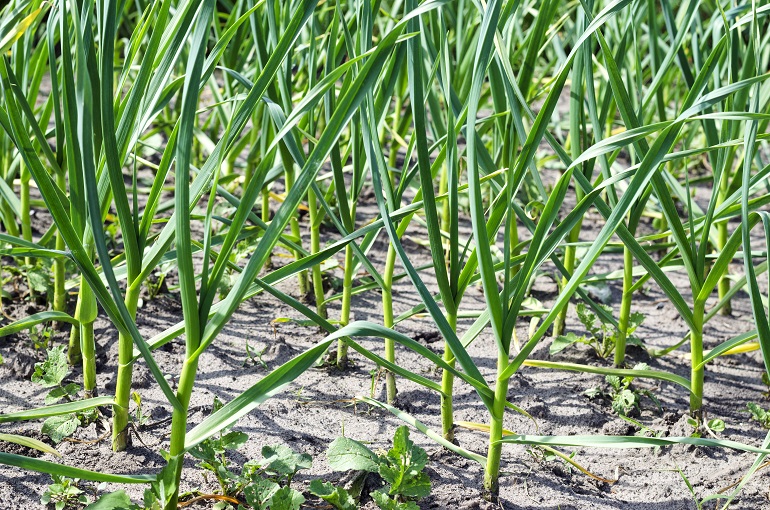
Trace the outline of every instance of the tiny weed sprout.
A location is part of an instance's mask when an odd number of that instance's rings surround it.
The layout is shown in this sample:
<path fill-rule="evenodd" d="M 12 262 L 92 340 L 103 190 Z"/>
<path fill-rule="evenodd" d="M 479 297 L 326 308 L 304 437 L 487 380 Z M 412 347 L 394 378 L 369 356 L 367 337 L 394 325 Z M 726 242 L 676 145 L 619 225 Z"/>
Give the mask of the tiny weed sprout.
<path fill-rule="evenodd" d="M 0 473 L 15 495 L 24 470 L 50 474 L 54 484 L 40 488 L 42 504 L 57 508 L 172 510 L 202 503 L 218 509 L 298 510 L 308 505 L 344 510 L 367 506 L 398 510 L 454 505 L 449 477 L 430 480 L 429 456 L 420 439 L 437 443 L 430 460 L 453 472 L 462 461 L 461 482 L 502 507 L 521 505 L 518 482 L 500 483 L 510 461 L 560 461 L 569 473 L 613 484 L 580 464 L 598 448 L 651 448 L 665 457 L 671 445 L 722 448 L 754 456 L 739 482 L 695 502 L 727 508 L 767 463 L 770 437 L 755 445 L 756 429 L 770 429 L 770 413 L 760 401 L 770 385 L 770 72 L 770 5 L 767 1 L 497 0 L 360 0 L 329 2 L 314 0 L 7 0 L 0 8 L 0 375 L 3 391 Z M 342 421 L 370 431 L 365 441 L 329 437 L 325 425 Z M 268 399 L 287 397 L 287 413 L 252 413 Z M 609 422 L 628 428 L 629 436 L 580 433 Z M 570 408 L 569 435 L 540 435 L 559 426 L 553 415 Z M 111 464 L 89 462 L 89 453 L 105 439 Z M 702 492 L 684 465 L 677 469 L 694 498 Z M 728 425 L 743 420 L 747 428 L 726 439 Z M 329 442 L 324 460 L 306 454 Z"/>
<path fill-rule="evenodd" d="M 770 412 L 755 403 L 747 403 L 747 411 L 750 415 L 751 419 L 757 422 L 765 429 L 770 429 Z"/>

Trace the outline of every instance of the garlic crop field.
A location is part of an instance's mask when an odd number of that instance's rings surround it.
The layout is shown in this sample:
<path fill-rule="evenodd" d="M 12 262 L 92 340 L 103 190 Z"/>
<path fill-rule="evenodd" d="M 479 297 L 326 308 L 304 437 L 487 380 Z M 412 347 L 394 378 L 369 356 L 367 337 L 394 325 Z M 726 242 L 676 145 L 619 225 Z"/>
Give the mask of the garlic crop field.
<path fill-rule="evenodd" d="M 5 0 L 0 15 L 0 508 L 289 510 L 314 509 L 769 509 L 770 423 L 770 4 L 765 0 L 126 0 Z"/>

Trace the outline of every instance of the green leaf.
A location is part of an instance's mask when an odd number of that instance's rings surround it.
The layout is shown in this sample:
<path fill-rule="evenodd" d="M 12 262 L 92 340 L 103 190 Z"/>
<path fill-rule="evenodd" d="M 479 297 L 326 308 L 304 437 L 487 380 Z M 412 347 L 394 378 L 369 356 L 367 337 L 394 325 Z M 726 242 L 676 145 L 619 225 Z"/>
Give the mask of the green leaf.
<path fill-rule="evenodd" d="M 625 415 L 637 404 L 637 398 L 635 393 L 628 389 L 623 389 L 614 395 L 612 405 L 614 411 L 619 415 Z"/>
<path fill-rule="evenodd" d="M 325 353 L 332 340 L 325 340 L 277 368 L 250 388 L 233 399 L 219 410 L 208 417 L 187 433 L 185 447 L 186 451 L 220 431 L 232 425 L 241 417 L 275 394 L 316 363 L 319 358 Z"/>
<path fill-rule="evenodd" d="M 0 337 L 6 336 L 26 330 L 38 324 L 51 321 L 66 322 L 73 324 L 78 324 L 78 321 L 68 314 L 63 312 L 49 311 L 41 312 L 31 315 L 0 328 Z"/>
<path fill-rule="evenodd" d="M 27 271 L 27 277 L 31 290 L 40 294 L 51 295 L 53 290 L 51 278 L 51 273 L 46 269 L 40 267 L 36 267 Z"/>
<path fill-rule="evenodd" d="M 770 414 L 764 409 L 758 405 L 750 402 L 747 405 L 748 412 L 751 414 L 751 418 L 759 423 L 763 428 L 770 429 Z"/>
<path fill-rule="evenodd" d="M 710 430 L 714 432 L 723 432 L 726 427 L 725 422 L 721 419 L 710 419 L 707 425 Z"/>
<path fill-rule="evenodd" d="M 645 315 L 640 312 L 635 312 L 630 315 L 629 322 L 628 335 L 632 334 L 645 320 Z"/>
<path fill-rule="evenodd" d="M 601 328 L 601 324 L 598 320 L 597 316 L 582 302 L 577 304 L 576 309 L 577 314 L 580 321 L 591 335 L 597 338 L 601 338 L 602 334 Z"/>
<path fill-rule="evenodd" d="M 266 510 L 270 504 L 273 496 L 280 488 L 278 484 L 272 481 L 260 478 L 256 478 L 251 484 L 244 488 L 244 496 L 248 504 L 253 508 L 260 510 Z"/>
<path fill-rule="evenodd" d="M 749 445 L 735 441 L 719 439 L 686 437 L 664 437 L 620 436 L 590 435 L 558 436 L 535 436 L 514 434 L 505 436 L 499 442 L 506 443 L 533 445 L 541 445 L 575 447 L 620 448 L 645 448 L 683 444 L 708 447 L 728 448 L 738 451 L 763 454 L 770 454 L 770 450 Z"/>
<path fill-rule="evenodd" d="M 290 447 L 283 445 L 275 446 L 264 446 L 261 453 L 265 459 L 263 467 L 266 471 L 277 474 L 291 477 L 298 471 L 302 469 L 309 469 L 312 464 L 312 457 L 308 454 L 299 454 L 293 451 Z"/>
<path fill-rule="evenodd" d="M 17 40 L 21 38 L 30 27 L 33 27 L 39 16 L 46 12 L 49 5 L 43 3 L 40 7 L 34 10 L 28 15 L 18 22 L 11 30 L 6 33 L 4 33 L 2 39 L 0 39 L 0 53 L 4 53 L 9 50 Z"/>
<path fill-rule="evenodd" d="M 0 433 L 0 441 L 8 442 L 16 444 L 40 451 L 44 453 L 49 453 L 61 457 L 61 455 L 58 451 L 47 444 L 36 439 L 14 434 L 10 434 Z"/>
<path fill-rule="evenodd" d="M 381 491 L 373 491 L 370 495 L 372 499 L 378 506 L 381 510 L 419 510 L 419 508 L 413 501 L 409 501 L 402 503 L 390 498 L 387 494 Z"/>
<path fill-rule="evenodd" d="M 581 341 L 581 337 L 579 337 L 574 333 L 570 332 L 565 335 L 561 335 L 554 339 L 549 348 L 549 353 L 553 355 L 561 351 L 574 344 Z"/>
<path fill-rule="evenodd" d="M 138 506 L 132 503 L 125 491 L 120 490 L 118 491 L 103 495 L 95 502 L 87 506 L 84 510 L 139 510 Z"/>
<path fill-rule="evenodd" d="M 486 463 L 486 457 L 473 452 L 459 446 L 447 440 L 440 434 L 430 429 L 411 415 L 383 402 L 365 396 L 361 396 L 356 399 L 376 407 L 378 407 L 391 413 L 404 422 L 414 427 L 445 448 L 463 457 L 483 465 Z"/>
<path fill-rule="evenodd" d="M 223 449 L 228 450 L 235 450 L 239 448 L 245 444 L 248 440 L 248 436 L 246 433 L 234 431 L 231 431 L 221 437 L 220 441 Z"/>
<path fill-rule="evenodd" d="M 332 484 L 318 479 L 313 479 L 310 484 L 309 489 L 312 494 L 324 500 L 337 510 L 356 510 L 357 506 L 355 501 L 351 495 L 342 487 L 336 487 Z"/>
<path fill-rule="evenodd" d="M 63 387 L 57 387 L 50 391 L 46 396 L 45 401 L 46 405 L 50 405 L 54 404 L 58 401 L 65 397 L 75 396 L 80 390 L 80 385 L 76 383 L 70 383 Z"/>
<path fill-rule="evenodd" d="M 379 462 L 377 456 L 367 447 L 362 443 L 345 437 L 341 437 L 334 440 L 327 450 L 327 459 L 330 466 L 333 470 L 338 471 L 360 470 L 370 472 L 377 472 L 379 468 Z"/>
<path fill-rule="evenodd" d="M 430 481 L 426 474 L 421 472 L 428 460 L 425 450 L 415 445 L 409 438 L 409 428 L 403 424 L 396 431 L 394 435 L 393 446 L 380 464 L 379 472 L 383 479 L 390 484 L 389 494 L 397 494 L 411 498 L 421 498 L 430 494 Z"/>
<path fill-rule="evenodd" d="M 125 475 L 105 473 L 87 470 L 20 455 L 4 453 L 0 452 L 0 464 L 3 464 L 37 472 L 68 477 L 101 482 L 118 483 L 149 483 L 156 479 L 155 475 L 142 474 L 140 475 Z"/>
<path fill-rule="evenodd" d="M 100 406 L 111 406 L 116 404 L 111 397 L 95 397 L 95 398 L 80 400 L 79 401 L 53 405 L 12 413 L 4 414 L 0 414 L 0 423 L 33 420 L 47 417 L 80 412 Z"/>
<path fill-rule="evenodd" d="M 302 504 L 305 500 L 301 493 L 289 487 L 284 487 L 277 490 L 272 497 L 269 506 L 269 510 L 299 510 Z"/>
<path fill-rule="evenodd" d="M 52 348 L 47 351 L 47 359 L 43 362 L 35 363 L 35 370 L 32 376 L 32 382 L 40 384 L 44 387 L 49 387 L 59 385 L 69 371 L 66 358 L 65 346 L 61 345 Z"/>
<path fill-rule="evenodd" d="M 690 391 L 690 387 L 689 380 L 679 375 L 661 371 L 644 369 L 622 369 L 592 366 L 573 363 L 544 361 L 536 360 L 527 360 L 523 365 L 541 368 L 573 371 L 598 374 L 614 377 L 636 377 L 657 379 L 666 381 L 677 384 Z"/>
<path fill-rule="evenodd" d="M 76 415 L 71 414 L 69 415 L 54 416 L 45 420 L 42 426 L 41 432 L 51 438 L 57 444 L 74 433 L 80 425 L 80 421 Z"/>

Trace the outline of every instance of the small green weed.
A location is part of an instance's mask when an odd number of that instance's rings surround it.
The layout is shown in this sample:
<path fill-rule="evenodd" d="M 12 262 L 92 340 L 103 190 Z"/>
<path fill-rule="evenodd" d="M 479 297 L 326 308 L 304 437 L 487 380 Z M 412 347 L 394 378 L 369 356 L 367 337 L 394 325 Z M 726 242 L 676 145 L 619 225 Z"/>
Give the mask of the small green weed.
<path fill-rule="evenodd" d="M 312 460 L 310 455 L 297 453 L 287 446 L 281 445 L 262 447 L 262 461 L 250 461 L 243 465 L 240 472 L 233 471 L 227 457 L 228 452 L 235 451 L 245 444 L 248 439 L 248 434 L 226 429 L 214 437 L 206 440 L 190 450 L 191 455 L 200 460 L 199 466 L 215 474 L 223 495 L 233 497 L 242 495 L 249 507 L 261 510 L 298 510 L 304 501 L 302 494 L 290 487 L 293 478 L 298 471 L 311 468 Z M 223 404 L 215 398 L 213 413 L 217 412 Z M 222 502 L 221 509 L 232 508 L 229 504 Z"/>
<path fill-rule="evenodd" d="M 383 489 L 369 493 L 374 502 L 383 510 L 415 510 L 419 508 L 414 501 L 429 495 L 431 488 L 430 478 L 423 472 L 428 460 L 426 452 L 410 440 L 408 427 L 402 426 L 396 430 L 393 440 L 393 446 L 386 454 L 376 454 L 362 443 L 345 437 L 338 438 L 331 444 L 327 452 L 327 456 L 330 466 L 336 471 L 356 470 L 379 474 L 387 484 Z"/>
<path fill-rule="evenodd" d="M 46 388 L 52 388 L 45 397 L 45 405 L 55 404 L 63 400 L 67 402 L 73 401 L 81 389 L 80 385 L 76 383 L 63 383 L 69 372 L 64 346 L 55 346 L 47 351 L 47 360 L 35 364 L 35 370 L 30 380 Z M 49 417 L 44 422 L 41 430 L 57 444 L 65 438 L 70 436 L 80 427 L 94 422 L 98 416 L 96 409 L 86 411 Z"/>
<path fill-rule="evenodd" d="M 578 318 L 587 330 L 588 334 L 579 336 L 571 332 L 557 337 L 552 343 L 549 350 L 550 354 L 553 355 L 575 344 L 583 344 L 592 347 L 598 356 L 603 359 L 608 358 L 614 351 L 619 332 L 613 324 L 604 322 L 582 302 L 576 305 Z M 628 335 L 626 340 L 628 344 L 644 348 L 642 341 L 632 334 L 643 322 L 645 316 L 640 313 L 632 313 L 629 322 Z M 611 314 L 612 309 L 605 305 L 599 305 Z"/>
<path fill-rule="evenodd" d="M 751 415 L 751 419 L 756 421 L 765 429 L 770 429 L 770 412 L 766 410 L 760 406 L 754 403 L 748 403 L 747 406 L 748 413 Z"/>
<path fill-rule="evenodd" d="M 655 403 L 659 410 L 663 409 L 660 402 L 650 390 L 637 388 L 632 386 L 635 377 L 631 376 L 622 377 L 609 375 L 604 378 L 608 388 L 604 389 L 600 387 L 596 387 L 588 389 L 584 393 L 589 399 L 604 398 L 609 399 L 612 408 L 615 413 L 622 417 L 626 417 L 635 410 L 639 412 L 641 399 L 644 395 Z M 634 366 L 633 370 L 645 370 L 649 369 L 648 365 L 643 362 Z"/>
<path fill-rule="evenodd" d="M 44 492 L 41 498 L 41 503 L 47 506 L 53 505 L 56 510 L 62 510 L 66 508 L 88 504 L 89 500 L 85 493 L 78 486 L 79 480 L 65 477 L 51 474 L 53 481 Z"/>

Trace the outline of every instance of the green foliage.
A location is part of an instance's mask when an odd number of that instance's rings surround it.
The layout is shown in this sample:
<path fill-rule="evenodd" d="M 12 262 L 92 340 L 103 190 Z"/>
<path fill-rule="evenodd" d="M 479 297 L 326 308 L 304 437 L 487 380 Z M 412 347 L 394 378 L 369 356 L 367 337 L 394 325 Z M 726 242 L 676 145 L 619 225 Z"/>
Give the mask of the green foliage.
<path fill-rule="evenodd" d="M 131 394 L 131 398 L 135 405 L 135 411 L 133 416 L 133 420 L 136 426 L 140 427 L 144 425 L 149 421 L 150 417 L 149 415 L 145 414 L 142 408 L 142 402 L 141 397 L 139 393 L 134 390 Z"/>
<path fill-rule="evenodd" d="M 269 480 L 258 478 L 246 486 L 243 491 L 246 501 L 250 507 L 260 510 L 266 510 L 268 509 L 273 497 L 280 488 L 278 484 Z"/>
<path fill-rule="evenodd" d="M 244 361 L 243 366 L 245 367 L 250 360 L 253 366 L 258 366 L 265 370 L 269 370 L 269 366 L 267 364 L 263 359 L 263 356 L 267 347 L 263 347 L 261 350 L 257 351 L 252 349 L 248 342 L 246 342 L 246 351 L 247 357 Z"/>
<path fill-rule="evenodd" d="M 353 497 L 344 488 L 336 487 L 332 484 L 318 479 L 313 479 L 310 484 L 309 489 L 312 494 L 320 498 L 337 510 L 356 510 L 357 506 Z"/>
<path fill-rule="evenodd" d="M 307 454 L 298 454 L 285 445 L 267 445 L 262 448 L 262 461 L 251 460 L 245 463 L 239 473 L 233 470 L 228 458 L 228 453 L 240 449 L 248 440 L 248 435 L 242 432 L 233 431 L 226 428 L 220 433 L 203 441 L 191 449 L 189 453 L 201 461 L 198 465 L 207 471 L 215 474 L 223 495 L 235 496 L 241 493 L 250 507 L 261 510 L 297 510 L 304 501 L 302 494 L 289 486 L 297 471 L 311 468 L 313 458 Z M 212 415 L 220 411 L 224 405 L 216 398 L 213 407 Z"/>
<path fill-rule="evenodd" d="M 89 499 L 82 489 L 78 487 L 79 480 L 56 475 L 52 475 L 53 483 L 49 485 L 41 497 L 41 503 L 47 506 L 52 505 L 57 510 L 63 510 L 66 508 L 78 505 L 85 505 L 89 503 Z"/>
<path fill-rule="evenodd" d="M 770 411 L 766 410 L 757 404 L 755 403 L 747 403 L 747 410 L 751 417 L 751 419 L 757 422 L 765 429 L 770 429 Z"/>
<path fill-rule="evenodd" d="M 286 483 L 290 483 L 293 477 L 299 470 L 311 468 L 312 462 L 312 457 L 307 454 L 299 454 L 294 452 L 290 447 L 283 445 L 275 446 L 264 446 L 261 452 L 264 458 L 261 467 L 268 476 L 280 479 L 286 479 Z"/>
<path fill-rule="evenodd" d="M 148 508 L 176 510 L 182 459 L 190 449 L 224 491 L 252 493 L 258 506 L 292 508 L 301 500 L 288 486 L 310 459 L 283 447 L 265 447 L 263 458 L 234 469 L 227 456 L 246 440 L 229 426 L 310 369 L 334 341 L 340 341 L 338 365 L 345 365 L 348 347 L 385 371 L 388 402 L 395 400 L 395 375 L 442 395 L 441 435 L 392 408 L 392 412 L 451 450 L 485 465 L 485 490 L 496 492 L 503 444 L 523 438 L 504 436 L 510 380 L 522 366 L 611 374 L 591 395 L 604 397 L 621 417 L 634 412 L 648 393 L 632 384 L 634 376 L 674 382 L 689 395 L 692 415 L 702 416 L 705 364 L 754 337 L 770 367 L 770 323 L 757 276 L 767 270 L 766 248 L 751 245 L 758 225 L 770 241 L 768 178 L 768 47 L 766 2 L 634 2 L 630 0 L 501 2 L 393 1 L 352 3 L 227 1 L 9 1 L 0 10 L 0 242 L 7 274 L 2 299 L 24 299 L 25 289 L 54 303 L 53 317 L 25 322 L 22 331 L 53 319 L 81 326 L 71 334 L 70 360 L 83 359 L 84 388 L 90 397 L 97 370 L 92 323 L 99 309 L 118 335 L 117 386 L 113 404 L 114 448 L 123 448 L 132 397 L 137 425 L 145 420 L 140 399 L 131 393 L 131 368 L 140 355 L 173 410 L 168 465 L 149 492 Z M 258 382 L 193 428 L 188 422 L 201 358 L 245 300 L 264 292 L 298 312 L 276 322 L 317 326 L 331 335 L 272 371 L 247 345 L 248 360 L 266 371 Z M 577 314 L 587 333 L 560 335 L 551 345 L 552 355 L 581 342 L 624 367 L 625 345 L 643 317 L 630 313 L 632 298 L 654 283 L 689 331 L 681 344 L 690 347 L 689 378 L 672 371 L 611 369 L 530 359 L 553 325 L 560 334 L 568 307 L 578 298 Z M 376 455 L 359 442 L 336 441 L 329 462 L 338 467 L 379 473 L 388 489 L 373 496 L 381 507 L 407 507 L 428 490 L 424 454 L 402 433 L 388 453 Z M 454 378 L 472 387 L 489 419 L 487 458 L 452 444 Z M 154 298 L 172 273 L 182 308 L 180 322 L 147 341 L 135 320 L 142 287 Z M 704 358 L 706 322 L 742 290 L 750 297 L 755 330 L 724 342 Z M 36 369 L 36 381 L 49 390 L 45 404 L 74 403 L 79 391 L 56 356 Z M 446 343 L 444 358 L 398 331 L 398 322 L 426 313 Z M 382 290 L 384 326 L 351 321 L 353 296 Z M 27 414 L 48 419 L 43 429 L 57 440 L 92 418 L 83 413 L 56 415 L 61 407 Z M 396 342 L 443 372 L 440 384 L 395 362 Z M 152 351 L 175 338 L 185 338 L 185 358 L 177 373 L 160 366 Z M 393 284 L 410 282 L 421 301 L 398 318 L 393 315 Z M 490 353 L 498 372 L 490 378 L 466 348 L 478 337 L 494 339 Z M 545 305 L 527 306 L 535 285 L 556 271 L 558 294 Z M 608 281 L 623 281 L 617 332 L 610 307 L 590 308 L 591 300 L 609 304 Z M 430 263 L 416 268 L 402 240 L 430 248 Z M 481 289 L 486 306 L 479 312 L 463 308 L 468 289 Z M 30 329 L 36 347 L 50 346 L 59 328 Z M 73 280 L 79 286 L 75 322 L 64 311 Z M 358 337 L 383 339 L 385 357 L 355 342 Z M 303 303 L 312 270 L 317 313 Z M 339 320 L 327 320 L 325 303 L 341 298 Z M 26 460 L 25 468 L 67 470 L 67 466 Z M 666 444 L 661 437 L 622 439 L 633 445 Z M 745 278 L 730 278 L 731 263 L 742 256 Z M 300 300 L 281 290 L 291 277 L 299 282 Z M 356 207 L 375 200 L 378 211 L 363 218 Z M 307 251 L 301 222 L 307 212 L 312 247 Z M 532 318 L 525 342 L 517 330 L 523 317 Z M 321 272 L 337 267 L 344 252 L 343 279 Z M 381 274 L 378 252 L 384 239 L 388 263 Z M 343 295 L 325 298 L 323 278 Z M 458 336 L 457 320 L 472 317 L 475 321 Z M 726 445 L 689 437 L 676 440 L 690 444 Z M 696 424 L 713 435 L 725 424 Z M 470 232 L 459 233 L 460 220 L 470 220 Z M 619 444 L 594 438 L 580 444 Z M 613 266 L 597 275 L 597 261 Z M 329 242 L 321 246 L 321 225 Z M 710 307 L 716 290 L 720 305 Z M 81 471 L 93 479 L 105 474 Z"/>
<path fill-rule="evenodd" d="M 305 500 L 301 493 L 287 486 L 278 489 L 272 496 L 268 506 L 269 510 L 299 510 L 302 504 Z"/>
<path fill-rule="evenodd" d="M 327 459 L 330 466 L 333 470 L 338 471 L 360 470 L 370 472 L 377 472 L 379 467 L 380 460 L 377 455 L 362 443 L 352 439 L 344 437 L 339 437 L 332 442 L 327 451 Z"/>
<path fill-rule="evenodd" d="M 93 503 L 87 506 L 84 510 L 145 510 L 139 508 L 139 506 L 132 503 L 125 491 L 121 490 L 120 491 L 112 492 L 101 496 Z"/>
<path fill-rule="evenodd" d="M 407 498 L 413 498 L 417 499 L 425 497 L 430 493 L 430 481 L 427 474 L 423 472 L 428 460 L 425 450 L 415 445 L 409 438 L 409 430 L 407 426 L 401 426 L 395 431 L 392 447 L 385 457 L 380 456 L 380 464 L 379 473 L 390 486 L 389 495 L 397 495 Z"/>
<path fill-rule="evenodd" d="M 613 354 L 619 333 L 618 329 L 610 323 L 602 320 L 588 308 L 584 302 L 580 302 L 576 305 L 577 316 L 589 334 L 580 336 L 572 332 L 556 337 L 550 346 L 549 351 L 551 355 L 562 351 L 570 346 L 578 343 L 590 346 L 600 358 L 605 359 Z M 645 318 L 643 314 L 637 312 L 630 315 L 626 343 L 644 348 L 644 343 L 637 337 L 632 333 L 641 325 Z M 611 314 L 613 309 L 606 305 L 598 304 L 604 311 Z"/>
<path fill-rule="evenodd" d="M 151 483 L 149 488 L 145 490 L 143 500 L 143 510 L 161 510 L 166 508 L 170 502 L 174 500 L 179 490 L 176 474 L 179 464 L 183 460 L 179 457 L 173 457 L 165 450 L 161 450 L 161 454 L 167 462 L 166 466 L 159 472 L 155 480 Z"/>
<path fill-rule="evenodd" d="M 717 418 L 711 419 L 706 422 L 699 421 L 698 417 L 688 416 L 687 421 L 688 425 L 693 428 L 690 437 L 697 438 L 701 438 L 705 435 L 715 437 L 719 433 L 725 431 L 726 425 L 722 419 Z"/>
<path fill-rule="evenodd" d="M 161 294 L 168 291 L 166 279 L 167 275 L 173 270 L 174 266 L 173 262 L 167 262 L 159 265 L 157 270 L 153 273 L 152 277 L 144 281 L 148 292 L 148 296 L 150 300 L 157 298 Z"/>
<path fill-rule="evenodd" d="M 32 381 L 39 384 L 44 387 L 59 386 L 69 372 L 64 346 L 55 346 L 47 351 L 47 356 L 46 360 L 35 364 L 35 370 L 32 376 Z"/>
<path fill-rule="evenodd" d="M 605 397 L 610 401 L 610 405 L 613 411 L 618 415 L 622 417 L 628 416 L 632 411 L 640 409 L 641 398 L 644 396 L 648 397 L 660 410 L 661 406 L 659 401 L 652 392 L 646 389 L 638 388 L 631 385 L 636 377 L 632 376 L 621 377 L 614 375 L 608 375 L 604 377 L 608 388 L 604 389 L 599 387 L 591 388 L 583 393 L 591 399 L 601 397 Z M 648 370 L 649 366 L 644 363 L 640 363 L 633 367 L 633 370 Z"/>
<path fill-rule="evenodd" d="M 80 420 L 75 414 L 71 414 L 67 415 L 55 416 L 46 419 L 41 428 L 41 432 L 50 437 L 54 443 L 59 443 L 65 438 L 71 436 L 78 428 L 81 424 Z"/>
<path fill-rule="evenodd" d="M 77 383 L 62 384 L 69 372 L 64 346 L 55 346 L 48 350 L 46 361 L 35 363 L 35 370 L 32 376 L 32 381 L 46 388 L 52 388 L 45 397 L 45 405 L 55 404 L 61 401 L 72 402 L 76 397 L 81 388 Z M 70 436 L 81 426 L 94 422 L 98 415 L 96 408 L 62 415 L 52 416 L 46 419 L 42 426 L 41 431 L 57 443 Z"/>
<path fill-rule="evenodd" d="M 402 502 L 388 496 L 388 494 L 382 491 L 373 491 L 370 495 L 379 508 L 383 510 L 419 510 L 419 508 L 415 502 L 409 501 Z"/>
<path fill-rule="evenodd" d="M 343 437 L 336 439 L 330 446 L 327 452 L 327 458 L 331 467 L 336 471 L 360 470 L 379 474 L 387 485 L 387 489 L 374 499 L 381 508 L 411 508 L 411 506 L 383 506 L 394 497 L 392 505 L 426 497 L 430 493 L 431 487 L 428 475 L 423 472 L 428 460 L 427 453 L 409 439 L 409 427 L 400 425 L 394 433 L 393 446 L 385 454 L 376 454 L 362 443 Z"/>
<path fill-rule="evenodd" d="M 33 293 L 45 296 L 50 299 L 53 295 L 53 274 L 50 265 L 43 265 L 42 259 L 35 265 L 30 267 L 26 267 L 26 274 L 30 289 Z"/>

